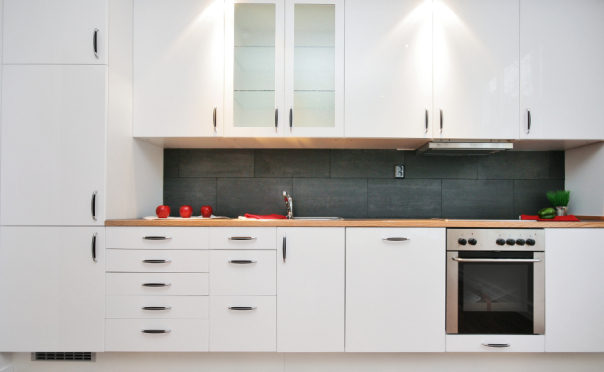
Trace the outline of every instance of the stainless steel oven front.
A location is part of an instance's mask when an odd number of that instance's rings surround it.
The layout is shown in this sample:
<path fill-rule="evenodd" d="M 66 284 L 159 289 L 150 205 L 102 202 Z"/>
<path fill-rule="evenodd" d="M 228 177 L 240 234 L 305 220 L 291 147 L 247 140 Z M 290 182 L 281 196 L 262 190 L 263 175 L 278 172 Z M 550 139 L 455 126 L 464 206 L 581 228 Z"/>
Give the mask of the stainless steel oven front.
<path fill-rule="evenodd" d="M 544 229 L 447 229 L 447 287 L 446 310 L 446 334 L 545 334 L 545 273 L 544 266 L 545 254 Z"/>

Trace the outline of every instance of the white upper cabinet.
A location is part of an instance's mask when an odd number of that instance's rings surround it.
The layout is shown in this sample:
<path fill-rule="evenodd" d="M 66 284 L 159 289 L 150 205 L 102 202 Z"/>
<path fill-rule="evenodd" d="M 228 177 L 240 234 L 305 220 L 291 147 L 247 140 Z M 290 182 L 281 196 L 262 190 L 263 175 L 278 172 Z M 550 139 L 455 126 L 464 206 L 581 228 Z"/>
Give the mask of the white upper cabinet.
<path fill-rule="evenodd" d="M 432 111 L 432 9 L 431 2 L 423 0 L 376 0 L 369 2 L 365 0 L 346 0 L 345 53 L 345 94 L 346 98 L 345 113 L 345 137 L 418 138 L 431 138 L 435 117 Z"/>
<path fill-rule="evenodd" d="M 4 0 L 4 14 L 3 63 L 8 64 L 107 64 L 107 22 L 108 0 Z"/>
<path fill-rule="evenodd" d="M 604 43 L 601 38 L 604 33 L 604 2 L 597 0 L 521 0 L 520 15 L 520 56 L 521 116 L 520 139 L 604 139 L 604 126 L 600 122 L 604 116 L 604 68 Z M 531 123 L 530 131 L 528 127 L 529 115 Z"/>
<path fill-rule="evenodd" d="M 224 0 L 180 0 L 176 1 L 156 0 L 134 0 L 134 11 L 133 71 L 134 77 L 134 120 L 133 133 L 135 137 L 222 137 L 223 133 L 224 16 Z"/>
<path fill-rule="evenodd" d="M 519 117 L 519 0 L 434 0 L 434 34 L 433 38 L 434 62 L 434 114 L 433 137 L 440 139 L 518 139 Z"/>
<path fill-rule="evenodd" d="M 106 136 L 107 66 L 81 65 L 4 65 L 2 81 L 1 195 L 1 217 L 3 225 L 104 225 L 105 164 Z"/>

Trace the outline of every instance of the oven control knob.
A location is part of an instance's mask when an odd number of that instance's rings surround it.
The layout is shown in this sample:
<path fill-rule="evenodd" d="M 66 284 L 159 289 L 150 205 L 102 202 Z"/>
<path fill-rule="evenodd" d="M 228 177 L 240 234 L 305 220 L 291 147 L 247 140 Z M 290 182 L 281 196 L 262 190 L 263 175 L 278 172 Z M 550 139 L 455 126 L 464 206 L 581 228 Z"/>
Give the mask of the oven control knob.
<path fill-rule="evenodd" d="M 525 244 L 525 240 L 523 239 L 517 239 L 516 242 L 517 245 L 524 246 Z"/>
<path fill-rule="evenodd" d="M 458 241 L 459 244 L 462 245 L 466 245 L 467 243 L 466 239 L 462 238 L 459 238 Z"/>
<path fill-rule="evenodd" d="M 514 246 L 516 242 L 515 241 L 514 239 L 508 239 L 506 242 L 507 245 Z"/>
<path fill-rule="evenodd" d="M 534 239 L 530 239 L 530 238 L 526 240 L 526 244 L 530 246 L 534 246 L 536 242 L 535 241 Z"/>
<path fill-rule="evenodd" d="M 471 245 L 475 245 L 477 244 L 477 240 L 473 238 L 472 238 L 468 240 L 468 243 Z"/>
<path fill-rule="evenodd" d="M 506 241 L 504 239 L 500 238 L 498 240 L 497 238 L 496 244 L 500 245 L 501 246 L 505 245 Z"/>

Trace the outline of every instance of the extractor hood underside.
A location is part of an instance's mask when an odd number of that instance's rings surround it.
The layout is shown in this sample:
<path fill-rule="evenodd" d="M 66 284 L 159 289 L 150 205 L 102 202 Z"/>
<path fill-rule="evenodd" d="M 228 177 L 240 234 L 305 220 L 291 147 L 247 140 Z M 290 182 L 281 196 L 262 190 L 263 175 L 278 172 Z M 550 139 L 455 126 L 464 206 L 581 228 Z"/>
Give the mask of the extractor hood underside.
<path fill-rule="evenodd" d="M 436 141 L 427 143 L 418 149 L 416 154 L 426 156 L 487 156 L 497 152 L 509 150 L 513 150 L 513 143 L 503 142 L 440 142 Z"/>

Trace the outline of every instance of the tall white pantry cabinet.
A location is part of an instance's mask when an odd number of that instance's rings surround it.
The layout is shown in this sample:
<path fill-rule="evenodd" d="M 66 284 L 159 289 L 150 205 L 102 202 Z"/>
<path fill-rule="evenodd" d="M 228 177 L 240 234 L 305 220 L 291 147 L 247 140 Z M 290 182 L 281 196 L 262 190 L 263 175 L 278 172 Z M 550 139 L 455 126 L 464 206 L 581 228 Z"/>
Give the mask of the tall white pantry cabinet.
<path fill-rule="evenodd" d="M 1 214 L 0 241 L 0 335 L 0 350 L 10 352 L 45 351 L 104 351 L 104 249 L 107 75 L 107 0 L 4 0 L 3 67 L 2 72 Z"/>

